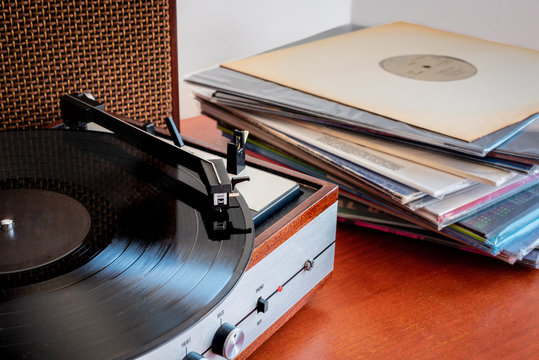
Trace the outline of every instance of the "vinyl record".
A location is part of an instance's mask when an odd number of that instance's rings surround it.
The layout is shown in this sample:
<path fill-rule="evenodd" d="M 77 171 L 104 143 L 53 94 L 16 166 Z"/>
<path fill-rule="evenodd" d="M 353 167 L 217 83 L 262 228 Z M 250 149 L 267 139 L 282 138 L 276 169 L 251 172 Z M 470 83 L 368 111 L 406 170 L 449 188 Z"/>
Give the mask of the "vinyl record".
<path fill-rule="evenodd" d="M 205 200 L 205 189 L 197 173 L 178 165 L 165 163 L 110 134 L 82 131 L 41 130 L 18 132 L 0 132 L 0 282 L 0 358 L 106 359 L 129 358 L 141 355 L 165 342 L 197 322 L 226 296 L 247 267 L 253 247 L 254 233 L 248 209 L 242 196 L 230 198 L 231 206 L 224 215 L 227 230 L 214 233 Z"/>

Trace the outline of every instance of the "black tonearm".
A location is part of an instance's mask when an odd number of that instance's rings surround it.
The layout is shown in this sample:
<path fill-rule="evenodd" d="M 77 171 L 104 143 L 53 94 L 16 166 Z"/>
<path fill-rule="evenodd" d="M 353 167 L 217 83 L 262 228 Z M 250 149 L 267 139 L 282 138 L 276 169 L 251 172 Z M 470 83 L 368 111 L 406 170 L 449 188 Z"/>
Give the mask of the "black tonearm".
<path fill-rule="evenodd" d="M 220 210 L 229 207 L 229 196 L 234 187 L 235 179 L 230 180 L 223 159 L 207 160 L 203 159 L 177 146 L 163 141 L 157 137 L 137 127 L 132 125 L 105 111 L 104 104 L 84 94 L 76 93 L 62 96 L 60 102 L 63 120 L 71 128 L 80 128 L 91 121 L 114 133 L 125 140 L 134 142 L 144 150 L 163 160 L 179 164 L 200 174 L 201 179 L 205 186 L 213 209 Z"/>

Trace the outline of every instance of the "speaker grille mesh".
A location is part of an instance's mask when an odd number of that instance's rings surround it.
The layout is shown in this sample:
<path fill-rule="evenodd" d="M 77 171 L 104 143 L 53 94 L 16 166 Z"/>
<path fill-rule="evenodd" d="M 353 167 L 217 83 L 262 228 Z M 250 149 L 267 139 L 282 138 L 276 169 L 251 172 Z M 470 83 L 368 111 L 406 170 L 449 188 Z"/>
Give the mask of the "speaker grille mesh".
<path fill-rule="evenodd" d="M 95 1 L 1 1 L 0 6 L 0 111 L 0 130 L 33 127 L 44 127 L 60 120 L 59 97 L 65 93 L 90 91 L 97 98 L 105 102 L 107 110 L 142 122 L 151 121 L 164 127 L 163 117 L 172 116 L 172 82 L 168 7 L 167 0 L 135 1 Z"/>

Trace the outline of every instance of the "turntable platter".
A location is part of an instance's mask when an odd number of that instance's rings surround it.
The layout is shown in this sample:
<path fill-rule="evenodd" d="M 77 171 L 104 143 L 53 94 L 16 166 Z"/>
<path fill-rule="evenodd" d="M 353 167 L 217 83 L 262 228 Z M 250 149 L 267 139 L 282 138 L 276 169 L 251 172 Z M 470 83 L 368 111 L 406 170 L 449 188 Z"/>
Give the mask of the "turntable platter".
<path fill-rule="evenodd" d="M 143 354 L 193 325 L 221 301 L 236 283 L 247 267 L 253 247 L 254 232 L 249 210 L 241 196 L 233 197 L 227 216 L 234 230 L 216 239 L 208 229 L 207 211 L 196 194 L 206 191 L 197 174 L 179 165 L 166 163 L 109 134 L 78 131 L 40 131 L 0 132 L 0 219 L 13 220 L 13 226 L 0 229 L 0 354 L 2 358 L 23 358 L 90 359 L 129 358 Z"/>

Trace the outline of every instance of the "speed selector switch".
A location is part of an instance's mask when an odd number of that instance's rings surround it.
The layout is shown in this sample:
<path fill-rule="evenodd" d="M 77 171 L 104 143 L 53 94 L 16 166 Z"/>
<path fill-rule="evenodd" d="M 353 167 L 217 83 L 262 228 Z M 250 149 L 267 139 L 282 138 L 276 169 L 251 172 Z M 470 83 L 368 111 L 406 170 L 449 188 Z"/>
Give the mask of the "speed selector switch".
<path fill-rule="evenodd" d="M 228 323 L 224 323 L 219 327 L 214 336 L 212 343 L 212 351 L 216 354 L 220 355 L 228 359 L 233 359 L 241 352 L 244 341 L 244 332 L 240 329 Z"/>

